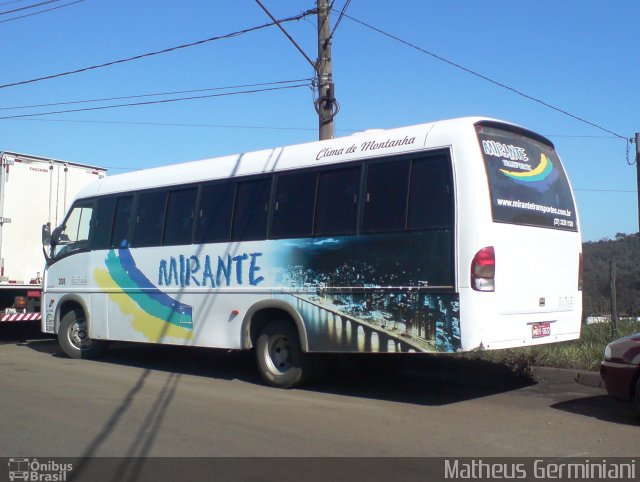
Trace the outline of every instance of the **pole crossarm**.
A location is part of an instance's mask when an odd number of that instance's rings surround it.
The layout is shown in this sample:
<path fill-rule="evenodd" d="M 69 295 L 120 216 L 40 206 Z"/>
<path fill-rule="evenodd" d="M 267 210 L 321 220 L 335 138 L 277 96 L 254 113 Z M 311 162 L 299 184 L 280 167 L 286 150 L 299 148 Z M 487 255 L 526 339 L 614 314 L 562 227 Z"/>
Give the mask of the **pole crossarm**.
<path fill-rule="evenodd" d="M 260 0 L 255 0 L 257 4 L 258 4 L 277 26 L 295 47 L 304 57 L 316 72 L 317 70 L 317 66 L 316 62 L 312 61 L 309 57 L 290 34 L 284 28 L 281 24 L 279 20 L 276 19 L 264 5 Z"/>

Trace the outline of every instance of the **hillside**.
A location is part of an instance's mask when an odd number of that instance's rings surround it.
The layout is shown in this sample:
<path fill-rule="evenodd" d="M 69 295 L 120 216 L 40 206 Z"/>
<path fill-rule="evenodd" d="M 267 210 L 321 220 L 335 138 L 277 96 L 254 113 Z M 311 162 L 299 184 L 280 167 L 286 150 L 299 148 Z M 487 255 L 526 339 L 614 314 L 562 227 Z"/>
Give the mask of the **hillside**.
<path fill-rule="evenodd" d="M 617 233 L 614 240 L 605 240 L 583 243 L 584 270 L 583 275 L 584 286 L 583 299 L 584 316 L 594 316 L 610 314 L 610 261 L 615 258 L 617 277 L 617 307 L 619 316 L 640 316 L 640 240 L 638 234 L 631 234 Z"/>

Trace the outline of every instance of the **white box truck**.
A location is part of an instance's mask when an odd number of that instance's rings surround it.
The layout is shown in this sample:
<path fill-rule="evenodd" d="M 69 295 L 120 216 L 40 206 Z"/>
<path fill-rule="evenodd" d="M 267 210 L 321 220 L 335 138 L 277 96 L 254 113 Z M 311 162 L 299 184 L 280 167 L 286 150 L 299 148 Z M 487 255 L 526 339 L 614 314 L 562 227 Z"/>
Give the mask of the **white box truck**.
<path fill-rule="evenodd" d="M 0 153 L 1 166 L 0 175 L 0 323 L 40 321 L 40 298 L 44 257 L 42 249 L 42 225 L 48 223 L 58 227 L 78 191 L 90 182 L 106 175 L 106 169 L 41 157 L 4 151 Z"/>

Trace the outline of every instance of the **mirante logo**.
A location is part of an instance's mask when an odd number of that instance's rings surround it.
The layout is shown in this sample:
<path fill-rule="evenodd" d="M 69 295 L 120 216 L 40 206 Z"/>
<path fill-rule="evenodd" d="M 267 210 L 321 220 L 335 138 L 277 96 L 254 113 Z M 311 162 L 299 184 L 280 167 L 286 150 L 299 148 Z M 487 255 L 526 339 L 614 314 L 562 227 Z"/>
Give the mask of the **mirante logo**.
<path fill-rule="evenodd" d="M 559 177 L 559 169 L 555 167 L 551 159 L 541 152 L 540 157 L 540 162 L 535 166 L 517 161 L 511 161 L 507 159 L 502 160 L 503 168 L 499 169 L 500 173 L 508 178 L 513 182 L 536 190 L 541 193 L 546 192 L 550 187 Z"/>
<path fill-rule="evenodd" d="M 553 163 L 543 154 L 541 154 L 540 163 L 534 168 L 529 168 L 532 170 L 513 171 L 505 169 L 500 169 L 501 172 L 507 176 L 517 180 L 528 182 L 542 181 L 553 171 Z"/>
<path fill-rule="evenodd" d="M 71 463 L 60 463 L 53 460 L 40 461 L 36 458 L 9 458 L 8 464 L 9 480 L 14 481 L 18 480 L 40 482 L 66 482 L 68 479 L 68 473 L 74 469 Z"/>

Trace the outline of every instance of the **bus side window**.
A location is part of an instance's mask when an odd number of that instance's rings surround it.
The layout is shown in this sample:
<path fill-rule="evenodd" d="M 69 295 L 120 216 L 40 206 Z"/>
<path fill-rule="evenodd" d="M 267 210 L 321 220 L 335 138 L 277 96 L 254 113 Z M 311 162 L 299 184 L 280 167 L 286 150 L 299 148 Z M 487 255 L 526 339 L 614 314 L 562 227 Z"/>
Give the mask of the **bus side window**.
<path fill-rule="evenodd" d="M 240 241 L 266 239 L 266 234 L 268 211 L 268 207 L 271 183 L 271 177 L 268 178 L 239 182 L 237 186 L 234 209 L 232 229 L 232 240 L 242 240 Z"/>
<path fill-rule="evenodd" d="M 163 245 L 179 245 L 190 244 L 192 235 L 195 207 L 197 195 L 197 188 L 186 189 L 171 191 L 169 194 L 163 239 Z"/>
<path fill-rule="evenodd" d="M 413 160 L 411 174 L 411 183 L 409 196 L 408 229 L 414 230 L 418 229 L 441 228 L 447 228 L 453 226 L 453 197 L 450 164 L 447 156 L 440 156 Z"/>
<path fill-rule="evenodd" d="M 408 159 L 373 163 L 367 165 L 367 173 L 362 231 L 366 233 L 400 231 L 405 229 L 407 206 L 407 196 L 409 183 L 410 161 Z"/>
<path fill-rule="evenodd" d="M 116 248 L 123 247 L 129 244 L 129 231 L 133 200 L 133 196 L 119 197 L 116 202 L 116 208 L 114 216 L 113 227 L 110 246 Z"/>
<path fill-rule="evenodd" d="M 271 238 L 290 238 L 311 236 L 313 228 L 313 216 L 318 174 L 317 172 L 305 172 L 301 173 L 278 175 L 277 183 L 271 234 Z"/>
<path fill-rule="evenodd" d="M 116 197 L 108 197 L 98 199 L 96 210 L 94 216 L 94 220 L 92 228 L 91 243 L 92 249 L 106 249 L 110 247 L 111 235 L 113 226 L 114 212 L 116 201 Z"/>
<path fill-rule="evenodd" d="M 235 183 L 231 182 L 225 182 L 202 186 L 196 230 L 196 243 L 207 243 L 229 241 L 231 233 L 231 222 L 235 192 Z"/>
<path fill-rule="evenodd" d="M 355 234 L 356 230 L 358 192 L 360 181 L 360 166 L 335 170 L 321 171 L 319 175 L 315 222 L 315 236 Z"/>
<path fill-rule="evenodd" d="M 136 247 L 155 246 L 161 245 L 163 227 L 165 210 L 166 206 L 167 192 L 163 191 L 157 191 L 153 192 L 140 194 L 135 219 L 134 233 L 132 242 L 132 246 Z"/>

